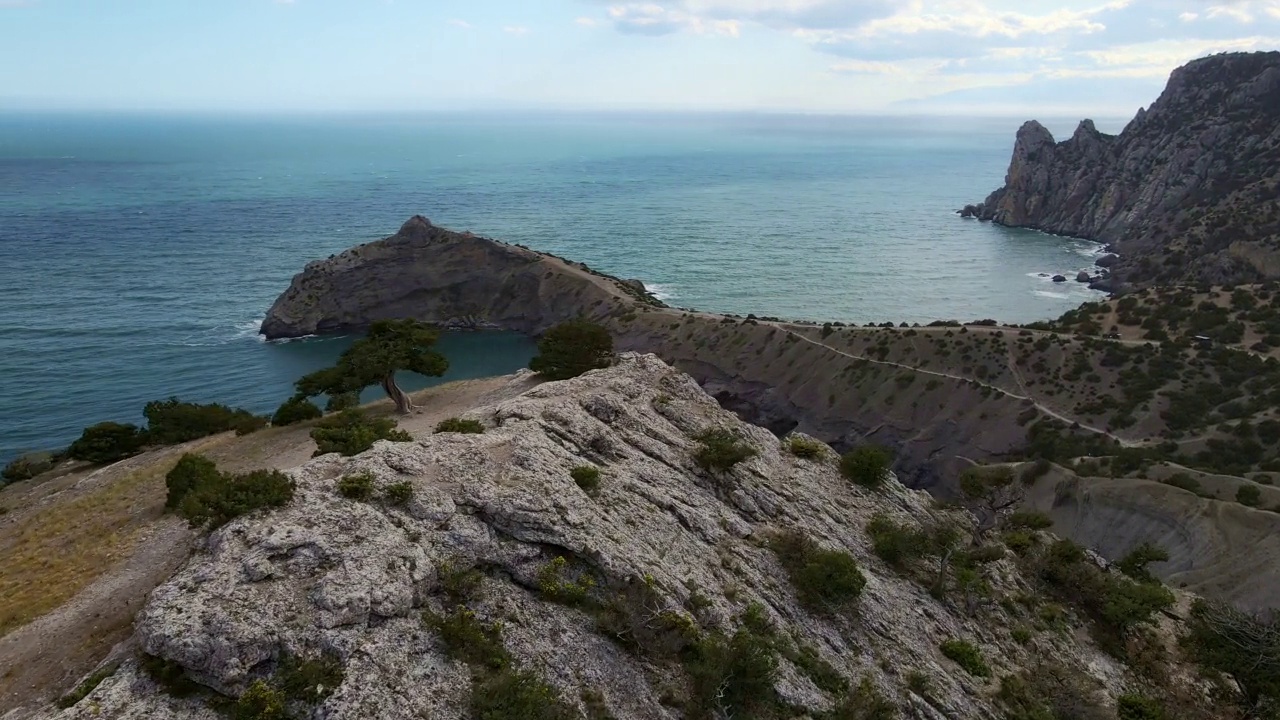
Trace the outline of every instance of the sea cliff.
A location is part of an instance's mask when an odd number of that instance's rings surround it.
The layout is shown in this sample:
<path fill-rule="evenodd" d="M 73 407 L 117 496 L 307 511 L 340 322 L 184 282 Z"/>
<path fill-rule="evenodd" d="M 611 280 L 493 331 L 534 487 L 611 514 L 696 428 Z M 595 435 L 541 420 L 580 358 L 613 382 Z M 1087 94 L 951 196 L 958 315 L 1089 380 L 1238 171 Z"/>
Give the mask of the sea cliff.
<path fill-rule="evenodd" d="M 1005 183 L 982 202 L 965 207 L 960 214 L 1011 226 L 1024 227 L 1105 242 L 1121 256 L 1112 269 L 1116 280 L 1112 289 L 1174 281 L 1213 283 L 1246 282 L 1280 275 L 1280 52 L 1223 54 L 1199 59 L 1175 70 L 1161 96 L 1147 109 L 1140 110 L 1119 135 L 1101 134 L 1090 120 L 1081 122 L 1071 137 L 1059 143 L 1041 123 L 1029 121 L 1018 130 Z"/>

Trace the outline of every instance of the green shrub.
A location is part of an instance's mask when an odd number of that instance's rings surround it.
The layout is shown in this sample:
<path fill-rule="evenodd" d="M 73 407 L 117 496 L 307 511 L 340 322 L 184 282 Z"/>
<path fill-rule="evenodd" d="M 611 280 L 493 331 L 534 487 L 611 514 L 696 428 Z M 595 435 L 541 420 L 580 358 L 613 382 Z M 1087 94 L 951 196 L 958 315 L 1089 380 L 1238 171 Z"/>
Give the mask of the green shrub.
<path fill-rule="evenodd" d="M 114 674 L 121 663 L 117 660 L 109 663 L 96 670 L 90 675 L 77 685 L 75 689 L 60 697 L 55 701 L 55 705 L 61 709 L 71 708 L 91 693 L 106 679 Z"/>
<path fill-rule="evenodd" d="M 1017 627 L 1010 630 L 1011 638 L 1020 645 L 1025 645 L 1030 642 L 1032 635 L 1031 631 L 1025 627 Z"/>
<path fill-rule="evenodd" d="M 811 610 L 818 612 L 835 612 L 856 601 L 866 584 L 866 580 L 853 557 L 847 552 L 822 549 L 817 543 L 801 532 L 792 531 L 778 534 L 771 539 L 770 546 L 774 551 L 787 572 L 801 602 Z"/>
<path fill-rule="evenodd" d="M 1154 699 L 1136 694 L 1127 694 L 1117 697 L 1117 714 L 1118 720 L 1164 720 L 1168 717 L 1161 703 Z"/>
<path fill-rule="evenodd" d="M 1248 615 L 1230 606 L 1198 599 L 1192 605 L 1186 634 L 1180 642 L 1191 658 L 1205 668 L 1230 675 L 1239 689 L 1239 705 L 1250 710 L 1280 705 L 1280 619 Z"/>
<path fill-rule="evenodd" d="M 176 509 L 192 490 L 217 483 L 220 479 L 220 474 L 214 462 L 201 455 L 188 453 L 182 456 L 177 463 L 166 475 L 167 496 L 165 505 L 166 509 Z"/>
<path fill-rule="evenodd" d="M 842 456 L 840 462 L 840 472 L 847 479 L 858 485 L 874 489 L 880 487 L 889 477 L 889 467 L 892 459 L 888 451 L 878 446 L 865 445 L 854 449 Z"/>
<path fill-rule="evenodd" d="M 838 700 L 834 708 L 823 716 L 821 720 L 894 720 L 900 716 L 896 705 L 882 694 L 865 676 L 858 687 Z M 927 678 L 926 685 L 921 687 L 921 692 L 916 692 L 923 697 L 928 698 Z"/>
<path fill-rule="evenodd" d="M 550 328 L 538 342 L 539 354 L 531 360 L 529 367 L 535 372 L 550 380 L 563 380 L 573 378 L 593 369 L 609 367 L 613 357 L 613 341 L 605 327 L 581 320 L 562 323 Z"/>
<path fill-rule="evenodd" d="M 1038 480 L 1048 474 L 1052 468 L 1052 464 L 1048 459 L 1041 458 L 1028 465 L 1021 470 L 1019 475 L 1019 479 L 1021 483 L 1028 486 L 1032 485 Z"/>
<path fill-rule="evenodd" d="M 378 440 L 386 440 L 394 442 L 410 442 L 413 438 L 404 431 L 396 429 L 396 421 L 390 418 L 380 417 L 370 417 L 360 410 L 346 410 L 336 415 L 329 416 L 318 422 L 310 433 L 317 446 L 313 457 L 336 452 L 348 456 L 354 456 L 369 450 Z"/>
<path fill-rule="evenodd" d="M 86 428 L 79 439 L 73 442 L 66 452 L 68 457 L 96 464 L 108 464 L 135 455 L 142 449 L 146 437 L 136 425 L 104 422 Z"/>
<path fill-rule="evenodd" d="M 373 497 L 375 486 L 375 477 L 370 473 L 367 472 L 345 476 L 339 479 L 337 483 L 337 491 L 345 498 L 358 501 L 366 501 Z"/>
<path fill-rule="evenodd" d="M 234 429 L 237 436 L 243 436 L 248 435 L 266 428 L 269 424 L 271 418 L 264 416 L 250 415 L 245 417 L 238 419 L 234 425 Z"/>
<path fill-rule="evenodd" d="M 477 720 L 578 720 L 579 714 L 563 701 L 556 690 L 531 671 L 509 668 L 488 676 L 473 685 L 470 706 L 472 719 Z"/>
<path fill-rule="evenodd" d="M 254 421 L 255 417 L 251 412 L 214 403 L 206 405 L 182 402 L 177 397 L 171 397 L 166 400 L 149 402 L 144 407 L 143 413 L 148 422 L 146 433 L 149 443 L 164 445 L 177 444 L 236 429 L 243 424 Z"/>
<path fill-rule="evenodd" d="M 202 478 L 196 486 L 188 489 L 177 506 L 177 513 L 186 519 L 193 528 L 208 524 L 210 530 L 218 528 L 235 518 L 258 509 L 282 507 L 292 500 L 296 487 L 295 482 L 288 476 L 276 470 L 259 470 L 244 474 L 234 475 L 220 472 L 217 476 Z"/>
<path fill-rule="evenodd" d="M 407 504 L 413 498 L 414 492 L 414 488 L 411 482 L 407 481 L 390 484 L 384 488 L 384 497 L 385 501 L 392 505 L 398 506 Z"/>
<path fill-rule="evenodd" d="M 940 648 L 944 656 L 952 660 L 972 676 L 983 678 L 990 677 L 991 672 L 980 651 L 977 647 L 966 641 L 955 639 L 949 639 L 940 644 Z"/>
<path fill-rule="evenodd" d="M 474 434 L 481 434 L 485 432 L 485 427 L 481 422 L 469 419 L 449 418 L 439 423 L 435 429 L 435 433 L 451 433 Z"/>
<path fill-rule="evenodd" d="M 327 400 L 325 407 L 325 412 L 330 413 L 334 413 L 356 408 L 360 405 L 360 396 L 358 391 L 348 391 L 330 395 Z"/>
<path fill-rule="evenodd" d="M 312 705 L 318 704 L 331 695 L 343 683 L 344 673 L 341 661 L 334 655 L 323 653 L 317 656 L 308 657 L 286 654 L 281 657 L 274 683 L 288 701 Z"/>
<path fill-rule="evenodd" d="M 1005 521 L 1005 527 L 1012 529 L 1043 530 L 1053 526 L 1053 521 L 1046 513 L 1035 511 L 1017 511 L 1008 516 Z"/>
<path fill-rule="evenodd" d="M 231 716 L 233 720 L 288 720 L 288 715 L 286 711 L 286 699 L 283 693 L 273 688 L 262 680 L 255 680 L 248 687 L 233 706 Z"/>
<path fill-rule="evenodd" d="M 45 452 L 24 454 L 12 460 L 0 471 L 0 475 L 7 483 L 12 483 L 31 479 L 54 468 L 56 464 L 56 458 L 53 453 Z"/>
<path fill-rule="evenodd" d="M 718 632 L 708 634 L 695 643 L 686 654 L 684 663 L 690 678 L 691 692 L 685 716 L 691 720 L 710 720 L 729 717 L 764 717 L 778 702 L 774 687 L 778 664 L 778 655 L 771 638 L 750 627 L 742 627 L 730 638 Z"/>
<path fill-rule="evenodd" d="M 175 698 L 185 698 L 200 692 L 205 687 L 188 678 L 184 669 L 181 665 L 173 661 L 156 656 L 143 653 L 140 662 L 141 669 L 168 695 Z"/>
<path fill-rule="evenodd" d="M 306 397 L 296 396 L 285 401 L 276 411 L 271 418 L 271 425 L 276 426 L 286 426 L 322 417 L 324 413 Z"/>
<path fill-rule="evenodd" d="M 819 441 L 799 436 L 792 436 L 787 438 L 785 445 L 788 452 L 795 456 L 803 459 L 816 460 L 820 459 L 826 455 L 827 451 L 827 446 Z"/>
<path fill-rule="evenodd" d="M 1185 473 L 1177 473 L 1162 481 L 1165 484 L 1180 488 L 1199 495 L 1203 495 L 1203 489 L 1199 482 L 1191 476 Z"/>
<path fill-rule="evenodd" d="M 599 469 L 593 466 L 580 466 L 572 468 L 569 475 L 581 489 L 589 493 L 593 492 L 598 489 L 600 482 L 600 473 Z"/>
<path fill-rule="evenodd" d="M 925 556 L 928 551 L 928 537 L 920 530 L 896 523 L 885 515 L 877 513 L 866 526 L 866 530 L 872 541 L 873 550 L 877 556 L 896 569 L 906 570 L 912 562 Z"/>
<path fill-rule="evenodd" d="M 1139 545 L 1116 563 L 1116 567 L 1124 574 L 1141 582 L 1159 582 L 1151 573 L 1146 566 L 1153 562 L 1164 562 L 1169 560 L 1169 553 L 1162 548 L 1148 542 Z"/>
<path fill-rule="evenodd" d="M 693 438 L 702 445 L 694 454 L 695 463 L 704 470 L 722 472 L 727 471 L 739 463 L 757 456 L 758 452 L 732 430 L 713 428 L 700 433 Z"/>
<path fill-rule="evenodd" d="M 1260 504 L 1261 498 L 1261 489 L 1255 485 L 1248 483 L 1244 483 L 1238 488 L 1235 496 L 1238 503 L 1251 507 L 1256 507 Z"/>
<path fill-rule="evenodd" d="M 586 602 L 595 586 L 595 580 L 590 574 L 583 572 L 579 573 L 577 579 L 568 578 L 569 568 L 568 561 L 562 556 L 557 556 L 540 569 L 538 577 L 539 588 L 544 598 L 559 603 L 572 606 L 582 605 Z"/>
<path fill-rule="evenodd" d="M 447 655 L 454 660 L 491 671 L 503 670 L 511 665 L 512 657 L 503 645 L 500 626 L 486 624 L 479 620 L 474 612 L 459 605 L 454 611 L 447 615 L 436 615 L 428 611 L 423 616 L 425 623 L 440 635 Z"/>
<path fill-rule="evenodd" d="M 1036 546 L 1037 542 L 1036 536 L 1031 532 L 1023 530 L 1014 530 L 1003 534 L 1002 539 L 1008 549 L 1018 555 L 1026 555 L 1030 550 Z"/>

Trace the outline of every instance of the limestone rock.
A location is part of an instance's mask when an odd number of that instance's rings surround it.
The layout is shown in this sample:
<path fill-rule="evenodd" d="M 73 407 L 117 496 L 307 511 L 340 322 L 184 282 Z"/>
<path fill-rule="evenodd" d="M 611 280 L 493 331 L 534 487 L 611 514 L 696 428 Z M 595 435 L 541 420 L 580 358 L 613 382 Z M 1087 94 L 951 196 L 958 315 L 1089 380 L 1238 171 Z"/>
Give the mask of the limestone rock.
<path fill-rule="evenodd" d="M 855 487 L 840 477 L 833 459 L 805 461 L 784 452 L 775 436 L 722 410 L 693 380 L 650 355 L 627 354 L 613 367 L 564 382 L 543 384 L 509 400 L 466 413 L 489 428 L 483 435 L 436 434 L 412 443 L 381 443 L 359 457 L 322 456 L 290 472 L 299 488 L 290 506 L 237 519 L 210 535 L 192 559 L 169 581 L 157 588 L 136 620 L 136 639 L 145 651 L 182 665 L 187 675 L 221 694 L 236 696 L 254 679 L 271 675 L 282 653 L 328 652 L 342 661 L 346 679 L 311 717 L 331 719 L 465 718 L 471 684 L 469 668 L 447 656 L 442 639 L 420 618 L 422 611 L 448 612 L 442 584 L 452 569 L 476 567 L 485 575 L 472 608 L 484 621 L 502 621 L 506 647 L 522 666 L 538 673 L 574 706 L 592 689 L 618 720 L 682 717 L 665 695 L 684 692 L 680 664 L 640 655 L 610 638 L 587 611 L 546 600 L 538 580 L 557 555 L 596 579 L 598 589 L 615 593 L 640 584 L 653 590 L 647 613 L 673 612 L 706 630 L 733 631 L 746 608 L 756 604 L 781 637 L 808 647 L 854 685 L 865 677 L 915 717 L 988 718 L 997 716 L 992 692 L 940 655 L 939 642 L 960 636 L 979 645 L 998 676 L 1029 662 L 1028 649 L 1010 640 L 1002 627 L 1016 624 L 996 602 L 980 620 L 890 570 L 871 554 L 864 526 L 876 513 L 923 521 L 934 514 L 928 496 L 891 481 L 879 493 Z M 827 547 L 851 552 L 865 571 L 868 583 L 853 615 L 814 614 L 799 602 L 785 570 L 763 540 L 779 529 L 800 531 Z M 133 664 L 127 664 L 60 718 L 169 718 L 192 720 L 217 717 L 200 701 L 170 699 Z M 759 453 L 723 474 L 708 474 L 694 464 L 692 433 L 711 427 L 731 429 Z M 1112 695 L 1123 687 L 1117 666 L 1085 641 L 1047 632 L 1035 642 L 1058 659 L 1092 673 Z M 338 478 L 356 472 L 372 473 L 379 487 L 408 481 L 415 494 L 406 506 L 348 500 L 335 491 Z M 775 690 L 802 713 L 828 709 L 834 699 L 791 662 L 782 659 Z M 988 582 L 1011 594 L 1021 587 L 1013 562 L 993 563 Z M 600 490 L 588 495 L 570 477 L 571 468 L 589 464 L 602 469 Z M 924 673 L 931 689 L 927 704 L 905 689 L 910 671 Z"/>
<path fill-rule="evenodd" d="M 1115 136 L 1100 134 L 1090 120 L 1082 121 L 1070 139 L 1058 143 L 1041 124 L 1031 120 L 1019 129 L 1004 186 L 975 207 L 982 220 L 1107 242 L 1120 254 L 1106 260 L 1123 282 L 1153 283 L 1166 263 L 1176 268 L 1177 279 L 1221 283 L 1280 276 L 1280 267 L 1259 261 L 1257 254 L 1230 252 L 1230 245 L 1276 246 L 1280 237 L 1280 73 L 1280 52 L 1224 53 L 1196 60 L 1174 71 L 1161 97 Z"/>

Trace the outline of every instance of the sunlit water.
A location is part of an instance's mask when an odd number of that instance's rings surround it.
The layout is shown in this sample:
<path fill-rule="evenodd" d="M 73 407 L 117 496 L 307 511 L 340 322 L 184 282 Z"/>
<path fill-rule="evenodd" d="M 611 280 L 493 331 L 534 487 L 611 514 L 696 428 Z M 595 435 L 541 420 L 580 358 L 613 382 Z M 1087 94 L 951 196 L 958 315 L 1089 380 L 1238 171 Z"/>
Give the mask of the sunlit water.
<path fill-rule="evenodd" d="M 1018 121 L 731 116 L 580 116 L 278 119 L 0 115 L 0 461 L 22 449 L 60 446 L 95 420 L 139 421 L 144 402 L 171 395 L 268 411 L 285 398 L 298 375 L 330 362 L 350 338 L 264 344 L 255 332 L 265 310 L 305 262 L 392 232 L 415 212 L 439 224 L 545 249 L 621 276 L 640 278 L 672 304 L 708 310 L 851 321 L 999 318 L 1019 322 L 1056 316 L 1097 294 L 1074 282 L 1054 284 L 1040 273 L 1074 274 L 1091 265 L 1098 248 L 1091 243 L 961 220 L 952 211 L 1001 184 Z M 440 344 L 453 363 L 446 380 L 508 372 L 527 363 L 533 343 L 511 334 L 450 334 Z"/>

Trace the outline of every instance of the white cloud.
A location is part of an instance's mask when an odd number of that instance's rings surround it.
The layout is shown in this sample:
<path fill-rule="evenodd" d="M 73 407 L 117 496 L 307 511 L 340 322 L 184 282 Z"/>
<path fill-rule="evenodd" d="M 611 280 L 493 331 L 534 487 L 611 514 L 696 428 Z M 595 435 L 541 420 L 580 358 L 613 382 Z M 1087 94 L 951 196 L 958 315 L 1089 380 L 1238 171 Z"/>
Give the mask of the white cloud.
<path fill-rule="evenodd" d="M 450 19 L 447 23 L 453 26 L 465 29 L 469 29 L 473 26 L 465 20 L 459 19 Z"/>
<path fill-rule="evenodd" d="M 646 35 L 664 35 L 682 31 L 705 35 L 720 35 L 736 37 L 740 35 L 741 21 L 734 19 L 718 19 L 697 14 L 682 10 L 673 10 L 654 3 L 631 3 L 611 6 L 608 10 L 608 14 L 616 29 L 623 33 Z"/>
<path fill-rule="evenodd" d="M 1186 22 L 1190 22 L 1195 20 L 1199 17 L 1198 13 L 1189 11 L 1181 13 L 1178 17 L 1181 21 Z"/>
<path fill-rule="evenodd" d="M 593 27 L 597 25 L 598 21 L 592 17 L 579 17 L 574 20 L 575 24 L 586 27 Z"/>
<path fill-rule="evenodd" d="M 507 25 L 502 28 L 503 32 L 513 35 L 525 35 L 532 31 L 527 27 L 515 25 Z"/>
<path fill-rule="evenodd" d="M 844 74 L 877 75 L 901 75 L 907 72 L 902 66 L 891 63 L 876 61 L 849 60 L 831 66 L 830 69 L 834 72 Z"/>

